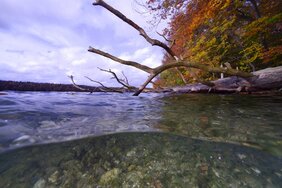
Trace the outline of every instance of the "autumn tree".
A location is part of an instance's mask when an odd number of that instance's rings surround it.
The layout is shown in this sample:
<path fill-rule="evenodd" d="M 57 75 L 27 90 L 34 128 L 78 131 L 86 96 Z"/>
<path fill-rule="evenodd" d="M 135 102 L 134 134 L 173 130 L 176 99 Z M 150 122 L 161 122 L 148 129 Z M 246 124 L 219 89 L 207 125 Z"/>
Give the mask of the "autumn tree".
<path fill-rule="evenodd" d="M 165 51 L 170 57 L 173 61 L 168 64 L 166 64 L 153 68 L 146 66 L 134 61 L 126 60 L 121 59 L 107 52 L 97 49 L 93 47 L 89 47 L 88 51 L 105 57 L 115 61 L 119 63 L 137 68 L 148 73 L 149 75 L 146 81 L 139 88 L 133 95 L 139 95 L 150 82 L 158 75 L 167 70 L 172 69 L 177 69 L 181 67 L 194 68 L 202 70 L 207 72 L 218 73 L 225 73 L 229 75 L 234 75 L 246 78 L 254 76 L 252 74 L 236 70 L 230 67 L 224 68 L 218 67 L 214 67 L 204 64 L 200 64 L 196 62 L 188 61 L 180 56 L 179 56 L 174 52 L 172 47 L 170 47 L 166 44 L 156 39 L 151 38 L 145 31 L 145 30 L 133 21 L 126 17 L 125 15 L 102 0 L 97 0 L 92 4 L 95 6 L 100 6 L 104 8 L 126 23 L 139 32 L 140 35 L 149 43 L 154 46 L 158 46 L 165 50 Z M 205 83 L 209 85 L 213 85 L 213 83 Z"/>
<path fill-rule="evenodd" d="M 208 1 L 181 1 L 175 0 L 172 9 L 167 4 L 163 9 L 158 4 L 157 8 L 162 16 L 174 14 L 170 30 L 165 31 L 171 44 L 166 43 L 150 37 L 139 25 L 127 17 L 122 13 L 102 0 L 97 0 L 92 4 L 95 6 L 101 6 L 139 32 L 139 34 L 150 44 L 161 48 L 166 52 L 163 65 L 153 68 L 134 61 L 126 60 L 117 57 L 112 54 L 90 46 L 87 51 L 100 55 L 124 65 L 131 66 L 148 73 L 148 79 L 138 88 L 129 86 L 128 82 L 124 82 L 120 79 L 116 77 L 117 81 L 120 81 L 129 87 L 128 89 L 133 90 L 135 96 L 139 95 L 156 76 L 160 75 L 166 78 L 164 75 L 175 75 L 168 72 L 171 70 L 183 73 L 177 75 L 193 75 L 196 79 L 202 83 L 201 88 L 205 85 L 204 90 L 209 92 L 213 90 L 221 92 L 224 91 L 240 91 L 244 90 L 277 89 L 282 88 L 282 66 L 272 69 L 268 69 L 251 73 L 233 68 L 232 64 L 226 61 L 226 58 L 230 58 L 227 54 L 234 58 L 237 56 L 230 52 L 233 50 L 243 51 L 245 49 L 243 38 L 248 36 L 246 27 L 253 23 L 237 21 L 237 16 L 230 13 L 236 11 L 239 6 L 246 7 L 246 3 L 250 1 L 229 0 L 223 1 L 212 0 Z M 223 73 L 227 75 L 233 76 L 228 79 L 210 82 L 204 80 L 198 76 L 201 73 L 208 74 L 216 74 Z M 277 24 L 281 19 L 281 15 L 277 14 L 270 17 L 268 22 L 272 24 Z M 267 42 L 265 33 L 259 33 L 256 38 L 264 45 L 263 42 Z M 269 43 L 264 43 L 268 46 L 264 46 L 265 50 L 271 49 Z M 163 2 L 151 0 L 147 3 Z M 225 62 L 225 68 L 218 65 Z M 187 10 L 193 13 L 192 16 L 188 14 Z M 108 72 L 115 75 L 110 69 Z M 256 21 L 263 17 L 257 17 Z M 179 26 L 177 22 L 184 24 Z M 198 69 L 196 73 L 192 70 Z M 150 9 L 154 10 L 153 5 Z M 218 13 L 226 13 L 222 15 Z M 171 2 L 168 0 L 164 2 Z M 253 34 L 248 35 L 253 36 Z"/>
<path fill-rule="evenodd" d="M 188 1 L 182 0 L 149 0 L 146 7 L 163 19 L 171 18 L 169 29 L 165 30 L 164 33 L 170 41 L 174 41 L 173 52 L 184 59 L 201 64 L 216 67 L 223 65 L 239 69 L 245 71 L 252 71 L 268 67 L 281 65 L 282 58 L 281 55 L 282 44 L 281 38 L 282 16 L 281 11 L 282 3 L 278 0 L 215 0 L 192 0 Z M 184 76 L 192 82 L 205 79 L 210 80 L 218 78 L 218 74 L 198 70 L 186 69 L 181 69 Z M 182 83 L 173 70 L 168 70 L 161 74 L 157 82 L 163 85 L 177 85 Z M 163 60 L 163 64 L 170 63 L 172 60 L 169 56 L 165 55 Z"/>

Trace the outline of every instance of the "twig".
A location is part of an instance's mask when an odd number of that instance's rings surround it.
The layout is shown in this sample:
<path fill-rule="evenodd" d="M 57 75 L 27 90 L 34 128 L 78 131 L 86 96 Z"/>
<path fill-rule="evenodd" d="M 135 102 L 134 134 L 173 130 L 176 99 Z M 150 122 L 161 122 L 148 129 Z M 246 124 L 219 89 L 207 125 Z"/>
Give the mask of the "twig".
<path fill-rule="evenodd" d="M 103 87 L 104 88 L 112 92 L 124 93 L 122 91 L 111 88 L 106 86 L 100 82 L 98 81 L 96 81 L 86 76 L 84 77 L 86 78 L 92 82 L 97 83 Z M 106 91 L 104 90 L 104 92 L 108 92 Z"/>
<path fill-rule="evenodd" d="M 122 75 L 123 75 L 125 79 L 125 83 L 128 85 L 130 85 L 128 79 L 122 70 Z"/>
<path fill-rule="evenodd" d="M 164 34 L 162 34 L 157 31 L 156 33 L 160 36 L 164 38 L 164 40 L 170 43 L 174 42 L 166 38 Z"/>
<path fill-rule="evenodd" d="M 83 88 L 79 86 L 74 82 L 74 78 L 73 75 L 69 75 L 71 76 L 67 76 L 71 79 L 72 83 L 72 85 L 76 88 L 83 91 L 88 91 L 93 92 L 89 90 L 90 89 L 84 88 Z"/>
<path fill-rule="evenodd" d="M 135 89 L 135 87 L 133 86 L 131 86 L 126 83 L 119 78 L 118 77 L 115 72 L 111 71 L 110 69 L 108 70 L 102 69 L 98 67 L 97 67 L 99 70 L 110 73 L 114 76 L 112 77 L 115 78 L 118 83 L 125 87 L 129 89 Z"/>

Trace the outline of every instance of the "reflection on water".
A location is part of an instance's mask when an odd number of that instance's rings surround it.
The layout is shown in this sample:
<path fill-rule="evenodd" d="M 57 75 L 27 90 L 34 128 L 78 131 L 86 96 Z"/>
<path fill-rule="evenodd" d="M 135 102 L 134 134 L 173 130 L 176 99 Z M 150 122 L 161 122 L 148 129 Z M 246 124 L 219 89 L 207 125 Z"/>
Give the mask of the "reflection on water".
<path fill-rule="evenodd" d="M 18 147 L 26 145 L 55 142 L 76 139 L 89 136 L 106 134 L 118 132 L 133 132 L 131 131 L 143 132 L 155 130 L 152 125 L 160 118 L 159 114 L 160 108 L 159 102 L 152 100 L 155 96 L 150 95 L 143 97 L 132 97 L 131 94 L 113 94 L 97 93 L 93 94 L 79 93 L 71 94 L 71 93 L 41 92 L 9 92 L 8 95 L 0 96 L 0 151 L 5 149 Z"/>
<path fill-rule="evenodd" d="M 196 140 L 171 134 L 157 133 L 122 133 L 73 141 L 64 143 L 28 147 L 16 150 L 0 155 L 0 187 L 33 187 L 37 188 L 54 187 L 221 187 L 280 187 L 282 184 L 282 162 L 281 158 L 275 157 L 270 154 L 255 149 L 237 145 Z"/>
<path fill-rule="evenodd" d="M 229 95 L 225 96 L 215 95 L 211 96 L 203 95 L 191 95 L 189 96 L 181 95 L 179 96 L 175 96 L 163 98 L 162 118 L 157 126 L 157 128 L 167 132 L 179 134 L 195 138 L 200 138 L 206 140 L 211 140 L 221 142 L 235 143 L 262 149 L 277 155 L 282 156 L 282 100 L 282 96 L 263 97 L 259 96 L 243 96 Z"/>

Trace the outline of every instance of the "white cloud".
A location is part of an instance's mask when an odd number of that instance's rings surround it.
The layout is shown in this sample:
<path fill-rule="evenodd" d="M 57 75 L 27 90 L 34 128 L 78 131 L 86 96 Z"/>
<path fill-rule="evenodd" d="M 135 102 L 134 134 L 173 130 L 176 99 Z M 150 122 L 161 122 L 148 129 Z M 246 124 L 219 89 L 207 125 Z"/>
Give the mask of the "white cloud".
<path fill-rule="evenodd" d="M 84 84 L 91 84 L 83 76 L 89 76 L 94 79 L 109 85 L 116 85 L 115 81 L 110 79 L 111 75 L 100 71 L 97 67 L 114 70 L 121 76 L 122 71 L 127 75 L 133 85 L 138 85 L 145 81 L 147 74 L 134 68 L 122 65 L 95 54 L 87 52 L 87 48 L 91 45 L 95 47 L 106 51 L 124 59 L 138 61 L 150 66 L 154 67 L 160 64 L 162 56 L 161 50 L 157 47 L 153 47 L 144 40 L 135 30 L 100 7 L 93 7 L 90 0 L 63 0 L 59 1 L 55 0 L 47 0 L 43 1 L 33 0 L 2 0 L 0 10 L 0 79 L 7 80 L 17 80 L 43 82 L 69 83 L 68 74 L 73 74 L 78 82 Z M 136 5 L 133 1 L 120 1 L 108 0 L 107 2 L 122 11 L 130 18 L 142 26 L 146 26 L 146 21 L 143 16 L 137 13 L 134 9 Z M 153 36 L 156 36 L 153 31 Z"/>

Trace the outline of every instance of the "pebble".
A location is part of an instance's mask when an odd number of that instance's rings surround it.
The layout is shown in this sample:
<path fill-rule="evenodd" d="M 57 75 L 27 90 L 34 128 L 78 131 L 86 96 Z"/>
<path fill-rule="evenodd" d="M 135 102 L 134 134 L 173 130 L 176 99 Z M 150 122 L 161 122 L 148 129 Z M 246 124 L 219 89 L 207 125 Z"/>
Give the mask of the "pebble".
<path fill-rule="evenodd" d="M 13 142 L 21 142 L 27 140 L 31 138 L 29 135 L 24 135 L 14 140 Z"/>
<path fill-rule="evenodd" d="M 241 160 L 246 158 L 246 155 L 242 154 L 237 154 L 237 155 Z"/>
<path fill-rule="evenodd" d="M 41 178 L 42 179 L 40 179 L 34 184 L 33 188 L 44 188 L 46 183 L 46 181 L 45 180 Z"/>
<path fill-rule="evenodd" d="M 40 122 L 40 127 L 42 128 L 46 128 L 55 127 L 58 125 L 53 121 L 46 121 L 48 120 Z"/>

